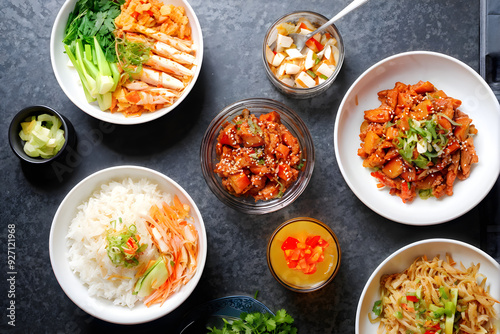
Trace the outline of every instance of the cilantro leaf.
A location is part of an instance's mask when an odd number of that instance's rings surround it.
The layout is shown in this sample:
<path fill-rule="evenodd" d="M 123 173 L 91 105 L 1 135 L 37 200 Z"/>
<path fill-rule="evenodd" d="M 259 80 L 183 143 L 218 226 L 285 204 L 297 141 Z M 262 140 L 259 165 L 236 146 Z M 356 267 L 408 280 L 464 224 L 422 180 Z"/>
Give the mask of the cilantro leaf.
<path fill-rule="evenodd" d="M 297 334 L 297 328 L 293 326 L 294 319 L 283 308 L 277 312 L 275 316 L 269 313 L 262 313 L 258 312 L 248 313 L 244 312 L 240 314 L 240 318 L 231 322 L 224 319 L 224 325 L 221 329 L 207 327 L 208 333 L 215 334 L 229 334 L 233 333 L 256 334 Z"/>

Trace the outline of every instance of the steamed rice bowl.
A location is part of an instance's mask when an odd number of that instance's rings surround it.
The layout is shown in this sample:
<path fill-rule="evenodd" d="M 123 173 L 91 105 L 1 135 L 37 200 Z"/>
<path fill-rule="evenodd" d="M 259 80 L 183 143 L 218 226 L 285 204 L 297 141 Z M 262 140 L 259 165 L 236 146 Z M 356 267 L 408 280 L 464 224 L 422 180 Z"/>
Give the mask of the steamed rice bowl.
<path fill-rule="evenodd" d="M 145 304 L 162 303 L 190 279 L 196 271 L 196 264 L 198 237 L 196 230 L 188 217 L 177 219 L 180 228 L 187 231 L 184 235 L 186 239 L 177 253 L 175 248 L 178 243 L 166 238 L 168 231 L 161 231 L 155 212 L 152 208 L 168 208 L 180 203 L 177 198 L 159 190 L 157 186 L 146 179 L 134 180 L 127 178 L 120 181 L 112 181 L 104 184 L 86 201 L 77 208 L 77 213 L 71 222 L 67 233 L 69 267 L 88 288 L 89 296 L 100 297 L 112 301 L 114 305 L 133 307 L 139 300 L 143 300 Z M 129 243 L 122 249 L 125 253 L 132 248 L 137 259 L 137 265 L 124 264 L 119 266 L 111 261 L 109 236 L 130 229 L 134 227 L 137 243 L 134 250 Z M 136 287 L 161 258 L 168 272 L 168 279 L 163 283 L 158 281 L 154 292 L 149 295 L 138 293 Z M 123 242 L 131 242 L 128 235 Z M 184 204 L 185 214 L 190 209 Z M 157 228 L 156 235 L 150 232 Z"/>

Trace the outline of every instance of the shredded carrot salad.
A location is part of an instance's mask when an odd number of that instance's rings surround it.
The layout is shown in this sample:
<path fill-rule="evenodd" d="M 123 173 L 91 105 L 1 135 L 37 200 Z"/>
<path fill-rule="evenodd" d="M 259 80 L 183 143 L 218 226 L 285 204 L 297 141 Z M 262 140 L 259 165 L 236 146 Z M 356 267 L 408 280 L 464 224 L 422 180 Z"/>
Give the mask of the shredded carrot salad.
<path fill-rule="evenodd" d="M 171 295 L 177 291 L 193 277 L 196 271 L 198 263 L 198 233 L 194 225 L 186 220 L 189 216 L 189 206 L 182 203 L 175 195 L 172 206 L 164 202 L 161 206 L 153 205 L 150 209 L 149 216 L 146 220 L 146 225 L 154 243 L 160 252 L 166 265 L 169 275 L 166 281 L 157 289 L 144 299 L 144 304 L 149 307 L 154 304 L 163 304 Z M 139 270 L 137 276 L 141 276 L 156 261 L 152 261 Z"/>

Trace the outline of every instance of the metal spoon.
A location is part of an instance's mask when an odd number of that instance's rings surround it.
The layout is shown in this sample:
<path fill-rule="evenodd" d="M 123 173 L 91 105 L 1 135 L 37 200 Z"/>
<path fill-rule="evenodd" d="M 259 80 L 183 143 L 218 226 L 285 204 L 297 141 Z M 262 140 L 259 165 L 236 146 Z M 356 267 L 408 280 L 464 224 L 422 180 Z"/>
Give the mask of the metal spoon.
<path fill-rule="evenodd" d="M 294 43 L 300 52 L 304 47 L 306 42 L 313 36 L 317 33 L 322 31 L 339 19 L 351 11 L 368 1 L 369 0 L 354 0 L 340 12 L 335 16 L 317 29 L 310 33 L 306 35 L 294 33 L 288 35 L 293 39 Z"/>

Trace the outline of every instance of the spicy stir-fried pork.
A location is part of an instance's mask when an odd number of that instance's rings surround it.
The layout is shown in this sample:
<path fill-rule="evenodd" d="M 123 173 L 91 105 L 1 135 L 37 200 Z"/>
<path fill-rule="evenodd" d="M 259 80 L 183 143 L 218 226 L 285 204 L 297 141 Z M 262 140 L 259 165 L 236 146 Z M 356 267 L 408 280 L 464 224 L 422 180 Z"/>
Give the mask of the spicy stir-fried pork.
<path fill-rule="evenodd" d="M 370 174 L 379 180 L 378 187 L 389 186 L 391 194 L 397 194 L 405 203 L 410 202 L 418 195 L 423 198 L 431 196 L 440 197 L 453 194 L 454 179 L 464 180 L 470 175 L 471 165 L 478 162 L 472 135 L 477 134 L 477 130 L 469 117 L 458 109 L 462 101 L 447 96 L 442 90 L 436 89 L 432 83 L 421 81 L 414 85 L 409 85 L 397 82 L 393 89 L 379 91 L 378 96 L 381 104 L 378 108 L 364 111 L 364 121 L 360 128 L 361 147 L 357 154 L 364 159 L 363 166 L 378 169 Z"/>
<path fill-rule="evenodd" d="M 221 160 L 217 163 L 215 171 L 222 179 L 223 186 L 231 193 L 238 196 L 252 196 L 256 200 L 267 200 L 281 197 L 286 190 L 297 178 L 302 165 L 300 160 L 301 152 L 299 142 L 281 122 L 279 114 L 274 111 L 267 114 L 262 114 L 258 118 L 245 109 L 241 115 L 236 117 L 232 122 L 225 124 L 218 137 L 216 151 Z"/>

